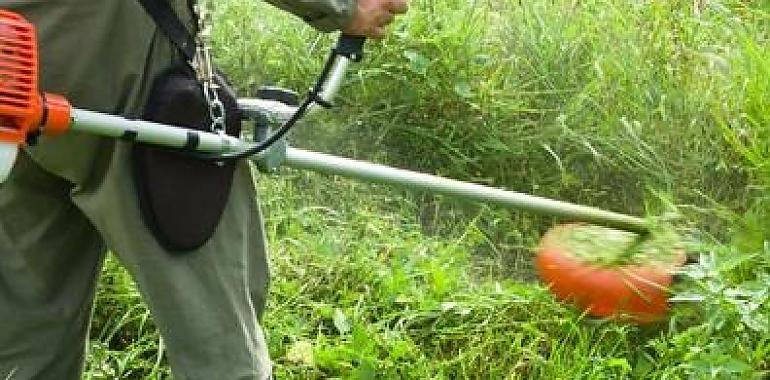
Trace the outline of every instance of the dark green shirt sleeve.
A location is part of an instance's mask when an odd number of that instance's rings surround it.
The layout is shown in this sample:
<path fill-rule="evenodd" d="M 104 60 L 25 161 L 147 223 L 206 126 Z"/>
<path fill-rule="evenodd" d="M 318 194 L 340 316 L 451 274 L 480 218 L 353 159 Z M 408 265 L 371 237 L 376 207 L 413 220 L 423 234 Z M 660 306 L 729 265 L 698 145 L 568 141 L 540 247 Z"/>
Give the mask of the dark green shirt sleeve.
<path fill-rule="evenodd" d="M 265 0 L 270 4 L 294 14 L 317 29 L 323 31 L 328 32 L 342 29 L 348 24 L 353 16 L 356 5 L 356 0 Z"/>

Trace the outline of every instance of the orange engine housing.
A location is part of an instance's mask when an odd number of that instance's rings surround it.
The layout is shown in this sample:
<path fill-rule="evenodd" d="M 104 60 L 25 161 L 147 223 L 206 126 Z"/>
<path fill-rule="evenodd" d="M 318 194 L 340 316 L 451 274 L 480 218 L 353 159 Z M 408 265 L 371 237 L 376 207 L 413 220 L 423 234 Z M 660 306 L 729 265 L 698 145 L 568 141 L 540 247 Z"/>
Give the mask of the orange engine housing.
<path fill-rule="evenodd" d="M 62 96 L 40 93 L 38 82 L 38 61 L 36 32 L 34 26 L 18 14 L 0 9 L 0 141 L 11 142 L 21 144 L 25 142 L 29 134 L 42 127 L 42 132 L 49 134 L 60 134 L 68 128 L 70 123 L 70 105 Z"/>

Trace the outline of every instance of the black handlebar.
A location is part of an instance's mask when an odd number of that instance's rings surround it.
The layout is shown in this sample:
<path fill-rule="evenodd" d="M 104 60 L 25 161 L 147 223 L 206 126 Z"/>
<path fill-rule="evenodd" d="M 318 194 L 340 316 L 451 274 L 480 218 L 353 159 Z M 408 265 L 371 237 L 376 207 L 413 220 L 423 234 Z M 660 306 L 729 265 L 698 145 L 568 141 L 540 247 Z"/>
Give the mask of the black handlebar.
<path fill-rule="evenodd" d="M 357 63 L 363 59 L 363 47 L 366 39 L 365 37 L 342 34 L 338 40 L 335 48 L 335 52 L 340 55 L 344 56 Z"/>

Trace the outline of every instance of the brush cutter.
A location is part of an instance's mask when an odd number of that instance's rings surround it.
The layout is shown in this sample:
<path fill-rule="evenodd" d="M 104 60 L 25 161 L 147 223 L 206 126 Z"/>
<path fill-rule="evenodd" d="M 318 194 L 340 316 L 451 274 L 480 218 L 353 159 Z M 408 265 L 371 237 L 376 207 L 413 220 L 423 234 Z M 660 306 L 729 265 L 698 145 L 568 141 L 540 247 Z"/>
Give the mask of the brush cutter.
<path fill-rule="evenodd" d="M 631 236 L 648 235 L 647 223 L 640 218 L 595 208 L 386 166 L 289 147 L 283 137 L 297 121 L 320 105 L 328 107 L 344 79 L 349 62 L 361 60 L 364 39 L 342 35 L 331 54 L 318 82 L 304 103 L 297 105 L 285 90 L 267 89 L 260 98 L 239 98 L 238 104 L 244 118 L 253 128 L 238 137 L 125 118 L 73 107 L 63 96 L 39 92 L 37 46 L 34 26 L 15 13 L 0 10 L 0 180 L 5 180 L 13 166 L 18 150 L 25 145 L 30 137 L 38 134 L 53 136 L 69 133 L 90 134 L 150 144 L 187 152 L 195 159 L 227 160 L 246 159 L 254 161 L 261 170 L 271 171 L 280 166 L 285 166 L 353 178 L 365 181 L 388 184 L 562 218 L 574 223 L 560 226 L 546 234 L 540 248 L 537 263 L 541 274 L 558 297 L 572 301 L 592 314 L 606 316 L 621 313 L 646 313 L 652 316 L 635 320 L 652 320 L 666 312 L 666 289 L 671 282 L 670 267 L 656 264 L 644 264 L 616 269 L 585 265 L 571 253 L 573 241 L 564 237 L 564 231 L 577 231 L 578 227 L 594 225 L 607 227 L 606 231 L 628 231 Z M 600 279 L 591 283 L 579 283 L 576 277 Z M 270 122 L 282 124 L 275 132 L 270 133 Z M 594 240 L 603 239 L 600 233 Z M 563 281 L 567 275 L 570 283 Z"/>

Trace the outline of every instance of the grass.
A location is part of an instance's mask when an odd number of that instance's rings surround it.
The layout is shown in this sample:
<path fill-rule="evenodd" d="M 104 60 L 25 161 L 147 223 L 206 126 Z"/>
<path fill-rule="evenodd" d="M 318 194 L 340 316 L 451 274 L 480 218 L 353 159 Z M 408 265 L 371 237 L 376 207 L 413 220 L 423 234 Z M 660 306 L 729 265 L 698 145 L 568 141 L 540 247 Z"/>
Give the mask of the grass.
<path fill-rule="evenodd" d="M 688 251 L 696 260 L 681 272 L 670 319 L 656 325 L 636 326 L 592 319 L 554 300 L 532 274 L 532 246 L 554 219 L 293 170 L 258 178 L 271 244 L 274 279 L 265 323 L 277 378 L 416 379 L 516 379 L 693 378 L 758 379 L 770 376 L 770 247 L 767 243 L 768 129 L 768 2 L 710 1 L 702 10 L 689 1 L 494 1 L 417 0 L 386 41 L 369 44 L 365 62 L 355 67 L 334 112 L 316 116 L 291 138 L 296 145 L 654 218 L 663 217 L 685 238 Z M 333 38 L 315 32 L 269 6 L 245 0 L 229 0 L 217 5 L 216 58 L 245 95 L 264 82 L 302 90 L 311 83 Z M 159 336 L 128 275 L 110 258 L 100 285 L 86 376 L 93 379 L 170 377 Z"/>

